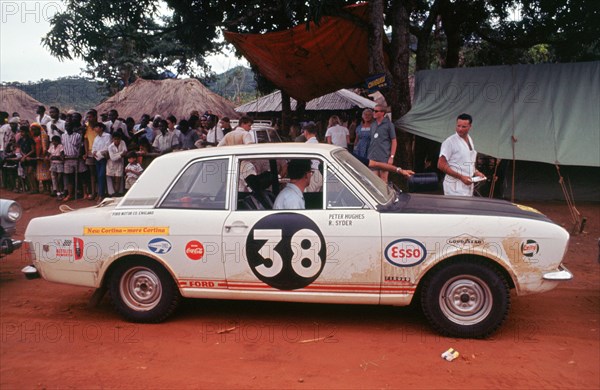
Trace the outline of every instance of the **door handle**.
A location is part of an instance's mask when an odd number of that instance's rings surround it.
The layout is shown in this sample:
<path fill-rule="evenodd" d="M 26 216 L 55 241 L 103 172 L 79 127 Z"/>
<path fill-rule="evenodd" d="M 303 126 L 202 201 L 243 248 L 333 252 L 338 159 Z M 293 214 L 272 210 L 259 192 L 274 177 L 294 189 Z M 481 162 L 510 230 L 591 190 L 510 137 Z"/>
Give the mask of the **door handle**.
<path fill-rule="evenodd" d="M 244 222 L 240 221 L 236 221 L 229 225 L 225 225 L 225 232 L 229 233 L 232 228 L 236 228 L 247 229 L 248 227 Z"/>

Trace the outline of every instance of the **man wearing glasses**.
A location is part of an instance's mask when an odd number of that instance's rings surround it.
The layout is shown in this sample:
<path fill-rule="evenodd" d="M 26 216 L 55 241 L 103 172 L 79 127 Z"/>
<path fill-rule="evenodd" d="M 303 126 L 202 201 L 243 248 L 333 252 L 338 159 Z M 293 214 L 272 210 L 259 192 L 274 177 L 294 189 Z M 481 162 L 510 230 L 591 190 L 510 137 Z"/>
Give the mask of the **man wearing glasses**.
<path fill-rule="evenodd" d="M 386 110 L 384 106 L 378 104 L 374 107 L 373 114 L 374 120 L 371 125 L 371 137 L 368 152 L 368 159 L 378 162 L 384 163 L 393 164 L 394 158 L 396 152 L 397 144 L 395 128 L 391 121 L 385 116 Z M 388 172 L 381 169 L 373 169 L 374 173 L 387 183 L 388 180 Z"/>

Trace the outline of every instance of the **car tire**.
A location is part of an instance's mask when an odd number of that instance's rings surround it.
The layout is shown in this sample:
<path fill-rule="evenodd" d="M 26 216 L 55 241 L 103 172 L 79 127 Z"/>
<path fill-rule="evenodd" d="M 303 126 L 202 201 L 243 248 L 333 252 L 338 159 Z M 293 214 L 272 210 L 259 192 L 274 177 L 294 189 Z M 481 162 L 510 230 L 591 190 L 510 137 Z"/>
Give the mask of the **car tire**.
<path fill-rule="evenodd" d="M 426 276 L 422 286 L 421 297 L 421 304 L 423 312 L 434 329 L 443 335 L 452 337 L 465 338 L 483 338 L 487 337 L 497 330 L 506 319 L 510 306 L 510 289 L 505 277 L 496 269 L 491 266 L 476 260 L 449 262 L 435 269 Z"/>
<path fill-rule="evenodd" d="M 139 259 L 131 261 L 124 261 L 117 265 L 110 279 L 110 295 L 117 312 L 126 319 L 133 322 L 150 323 L 157 323 L 163 321 L 172 314 L 177 307 L 181 298 L 180 293 L 171 275 L 159 264 L 148 260 Z"/>

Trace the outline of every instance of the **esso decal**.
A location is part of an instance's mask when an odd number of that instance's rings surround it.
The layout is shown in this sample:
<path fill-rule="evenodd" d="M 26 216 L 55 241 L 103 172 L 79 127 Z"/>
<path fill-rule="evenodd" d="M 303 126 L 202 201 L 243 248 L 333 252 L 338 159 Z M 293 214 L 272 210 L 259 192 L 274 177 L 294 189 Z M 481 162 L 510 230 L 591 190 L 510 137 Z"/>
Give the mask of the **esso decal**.
<path fill-rule="evenodd" d="M 257 278 L 272 287 L 282 290 L 291 290 L 303 288 L 309 285 L 318 278 L 325 265 L 326 259 L 326 247 L 324 238 L 318 226 L 310 219 L 303 215 L 294 213 L 278 213 L 266 217 L 258 221 L 252 228 L 246 240 L 246 252 L 250 268 Z"/>
<path fill-rule="evenodd" d="M 201 259 L 205 253 L 203 245 L 198 241 L 194 240 L 187 243 L 185 249 L 185 253 L 188 258 L 195 261 Z"/>
<path fill-rule="evenodd" d="M 421 243 L 415 240 L 409 239 L 400 239 L 391 243 L 386 247 L 385 254 L 386 260 L 395 266 L 406 267 L 414 266 L 422 262 L 426 257 L 427 252 L 425 246 Z"/>

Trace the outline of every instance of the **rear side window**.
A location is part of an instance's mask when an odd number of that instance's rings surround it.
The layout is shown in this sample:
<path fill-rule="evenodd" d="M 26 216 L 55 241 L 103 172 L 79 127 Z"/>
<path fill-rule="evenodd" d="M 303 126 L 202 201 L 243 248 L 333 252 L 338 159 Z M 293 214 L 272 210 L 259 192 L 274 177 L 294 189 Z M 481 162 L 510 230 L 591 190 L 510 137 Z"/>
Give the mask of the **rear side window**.
<path fill-rule="evenodd" d="M 188 166 L 184 173 L 179 177 L 160 206 L 160 208 L 173 208 L 222 210 L 226 209 L 227 181 L 228 177 L 229 159 L 216 159 L 218 160 L 199 161 Z"/>

